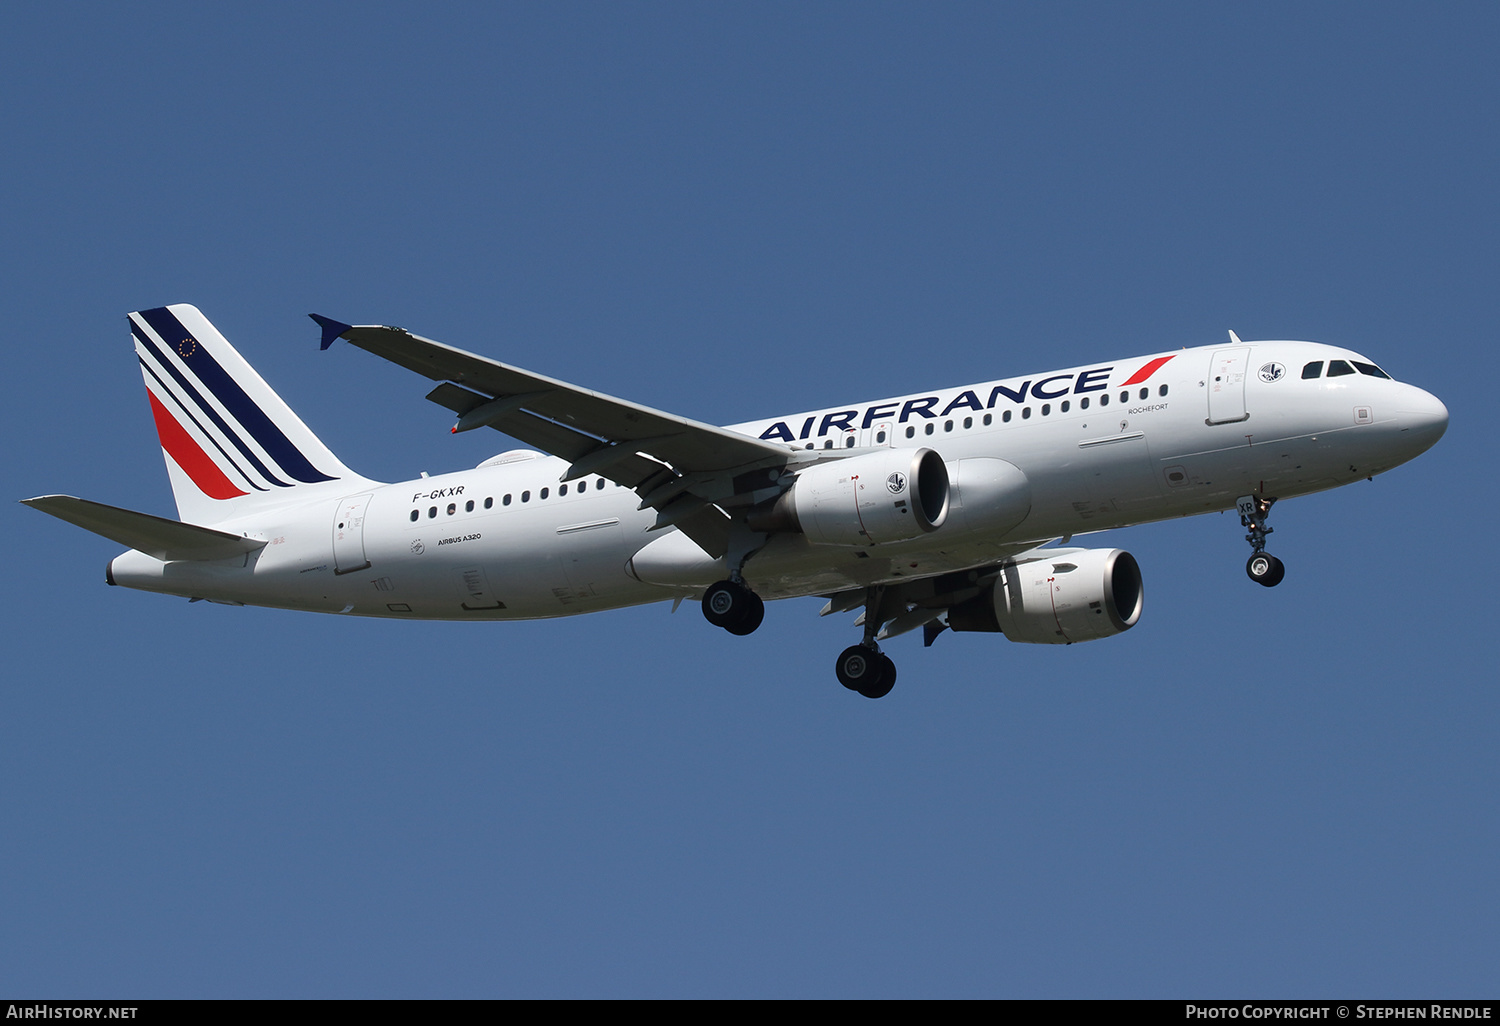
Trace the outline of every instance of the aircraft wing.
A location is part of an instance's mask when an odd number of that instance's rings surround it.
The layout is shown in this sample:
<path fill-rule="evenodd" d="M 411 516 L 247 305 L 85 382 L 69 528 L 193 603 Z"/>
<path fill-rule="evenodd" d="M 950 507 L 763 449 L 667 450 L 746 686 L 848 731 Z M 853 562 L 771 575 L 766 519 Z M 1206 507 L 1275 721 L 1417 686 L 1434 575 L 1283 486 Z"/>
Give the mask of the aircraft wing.
<path fill-rule="evenodd" d="M 676 525 L 713 556 L 727 549 L 729 519 L 714 503 L 740 491 L 732 479 L 751 471 L 782 467 L 795 458 L 787 447 L 653 409 L 482 357 L 411 333 L 402 328 L 372 325 L 355 326 L 310 314 L 323 330 L 322 348 L 327 349 L 338 338 L 440 383 L 426 398 L 459 414 L 454 432 L 488 426 L 572 463 L 563 481 L 595 473 L 639 492 L 643 506 L 659 510 L 658 526 Z"/>

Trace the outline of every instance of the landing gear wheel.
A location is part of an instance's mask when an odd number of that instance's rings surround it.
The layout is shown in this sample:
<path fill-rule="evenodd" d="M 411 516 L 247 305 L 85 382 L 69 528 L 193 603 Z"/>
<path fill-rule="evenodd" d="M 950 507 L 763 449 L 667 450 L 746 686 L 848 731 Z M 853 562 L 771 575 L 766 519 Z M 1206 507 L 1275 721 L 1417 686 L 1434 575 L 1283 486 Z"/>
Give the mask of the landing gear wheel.
<path fill-rule="evenodd" d="M 879 698 L 888 694 L 893 687 L 896 679 L 896 669 L 893 662 L 879 651 L 861 644 L 849 647 L 839 655 L 836 665 L 836 675 L 843 686 L 868 698 Z"/>
<path fill-rule="evenodd" d="M 724 628 L 730 633 L 737 636 L 745 636 L 754 632 L 764 622 L 765 608 L 763 600 L 753 592 L 746 590 L 749 601 L 749 605 L 744 611 L 743 619 L 739 622 Z"/>
<path fill-rule="evenodd" d="M 764 619 L 764 602 L 745 586 L 732 581 L 722 581 L 710 586 L 702 600 L 702 608 L 705 618 L 712 624 L 734 634 L 743 636 L 752 633 Z"/>
<path fill-rule="evenodd" d="M 881 679 L 872 687 L 863 688 L 858 692 L 866 698 L 877 699 L 886 696 L 893 688 L 896 681 L 897 673 L 894 663 L 888 656 L 882 654 L 877 658 L 881 664 Z"/>
<path fill-rule="evenodd" d="M 1266 587 L 1274 587 L 1283 580 L 1285 573 L 1284 563 L 1276 557 L 1264 552 L 1257 552 L 1251 556 L 1246 566 L 1246 571 L 1250 579 Z"/>

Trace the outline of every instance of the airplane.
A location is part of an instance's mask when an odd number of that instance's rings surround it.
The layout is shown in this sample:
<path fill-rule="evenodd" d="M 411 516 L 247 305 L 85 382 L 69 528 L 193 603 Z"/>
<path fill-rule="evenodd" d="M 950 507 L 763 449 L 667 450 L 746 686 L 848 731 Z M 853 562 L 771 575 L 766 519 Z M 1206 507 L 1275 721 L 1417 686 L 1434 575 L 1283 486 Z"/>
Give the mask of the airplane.
<path fill-rule="evenodd" d="M 1273 503 L 1379 475 L 1425 452 L 1445 433 L 1449 414 L 1442 401 L 1346 348 L 1306 341 L 1243 341 L 1231 330 L 1228 342 L 818 410 L 719 428 L 471 354 L 392 326 L 348 324 L 315 314 L 323 351 L 341 340 L 437 382 L 426 398 L 454 413 L 453 433 L 491 427 L 533 448 L 507 450 L 469 469 L 387 485 L 352 472 L 325 446 L 196 307 L 182 304 L 130 313 L 128 319 L 180 519 L 176 521 L 60 494 L 20 501 L 130 548 L 106 564 L 106 583 L 211 602 L 402 619 L 511 620 L 562 616 L 661 601 L 698 600 L 709 624 L 743 637 L 762 624 L 765 600 L 822 595 L 825 615 L 858 610 L 862 639 L 839 654 L 834 674 L 847 689 L 873 699 L 891 692 L 897 669 L 879 642 L 921 628 L 927 646 L 943 631 L 999 633 L 1020 643 L 1067 644 L 1115 636 L 1139 622 L 1145 597 L 1140 566 L 1124 549 L 1070 547 L 1075 536 L 1200 513 L 1237 510 L 1252 550 L 1246 574 L 1268 588 L 1284 579 L 1285 565 L 1265 549 Z"/>

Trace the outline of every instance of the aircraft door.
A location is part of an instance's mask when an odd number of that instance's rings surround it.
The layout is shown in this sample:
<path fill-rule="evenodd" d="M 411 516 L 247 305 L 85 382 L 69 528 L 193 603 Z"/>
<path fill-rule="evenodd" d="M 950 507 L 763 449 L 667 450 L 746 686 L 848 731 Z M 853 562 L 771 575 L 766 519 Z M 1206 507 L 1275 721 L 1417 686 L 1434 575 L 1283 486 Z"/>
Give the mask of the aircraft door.
<path fill-rule="evenodd" d="M 364 542 L 364 520 L 372 495 L 366 494 L 341 500 L 334 520 L 333 541 L 335 574 L 343 574 L 371 567 L 365 553 Z"/>
<path fill-rule="evenodd" d="M 873 446 L 894 447 L 895 427 L 894 422 L 888 421 L 882 421 L 862 431 L 859 444 L 866 447 Z"/>
<path fill-rule="evenodd" d="M 1207 423 L 1212 424 L 1222 424 L 1239 422 L 1248 419 L 1245 400 L 1246 373 L 1249 361 L 1250 348 L 1246 347 L 1214 351 L 1208 382 L 1208 410 Z"/>

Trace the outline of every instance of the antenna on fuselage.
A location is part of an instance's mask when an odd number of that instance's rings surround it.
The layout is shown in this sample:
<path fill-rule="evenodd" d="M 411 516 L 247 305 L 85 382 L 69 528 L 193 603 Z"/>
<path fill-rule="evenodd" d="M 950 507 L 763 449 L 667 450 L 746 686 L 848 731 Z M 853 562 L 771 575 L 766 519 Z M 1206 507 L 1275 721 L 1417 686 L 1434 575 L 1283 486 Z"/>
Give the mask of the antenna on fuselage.
<path fill-rule="evenodd" d="M 1233 344 L 1238 345 L 1243 344 L 1241 340 L 1231 328 L 1228 332 L 1230 340 Z"/>

